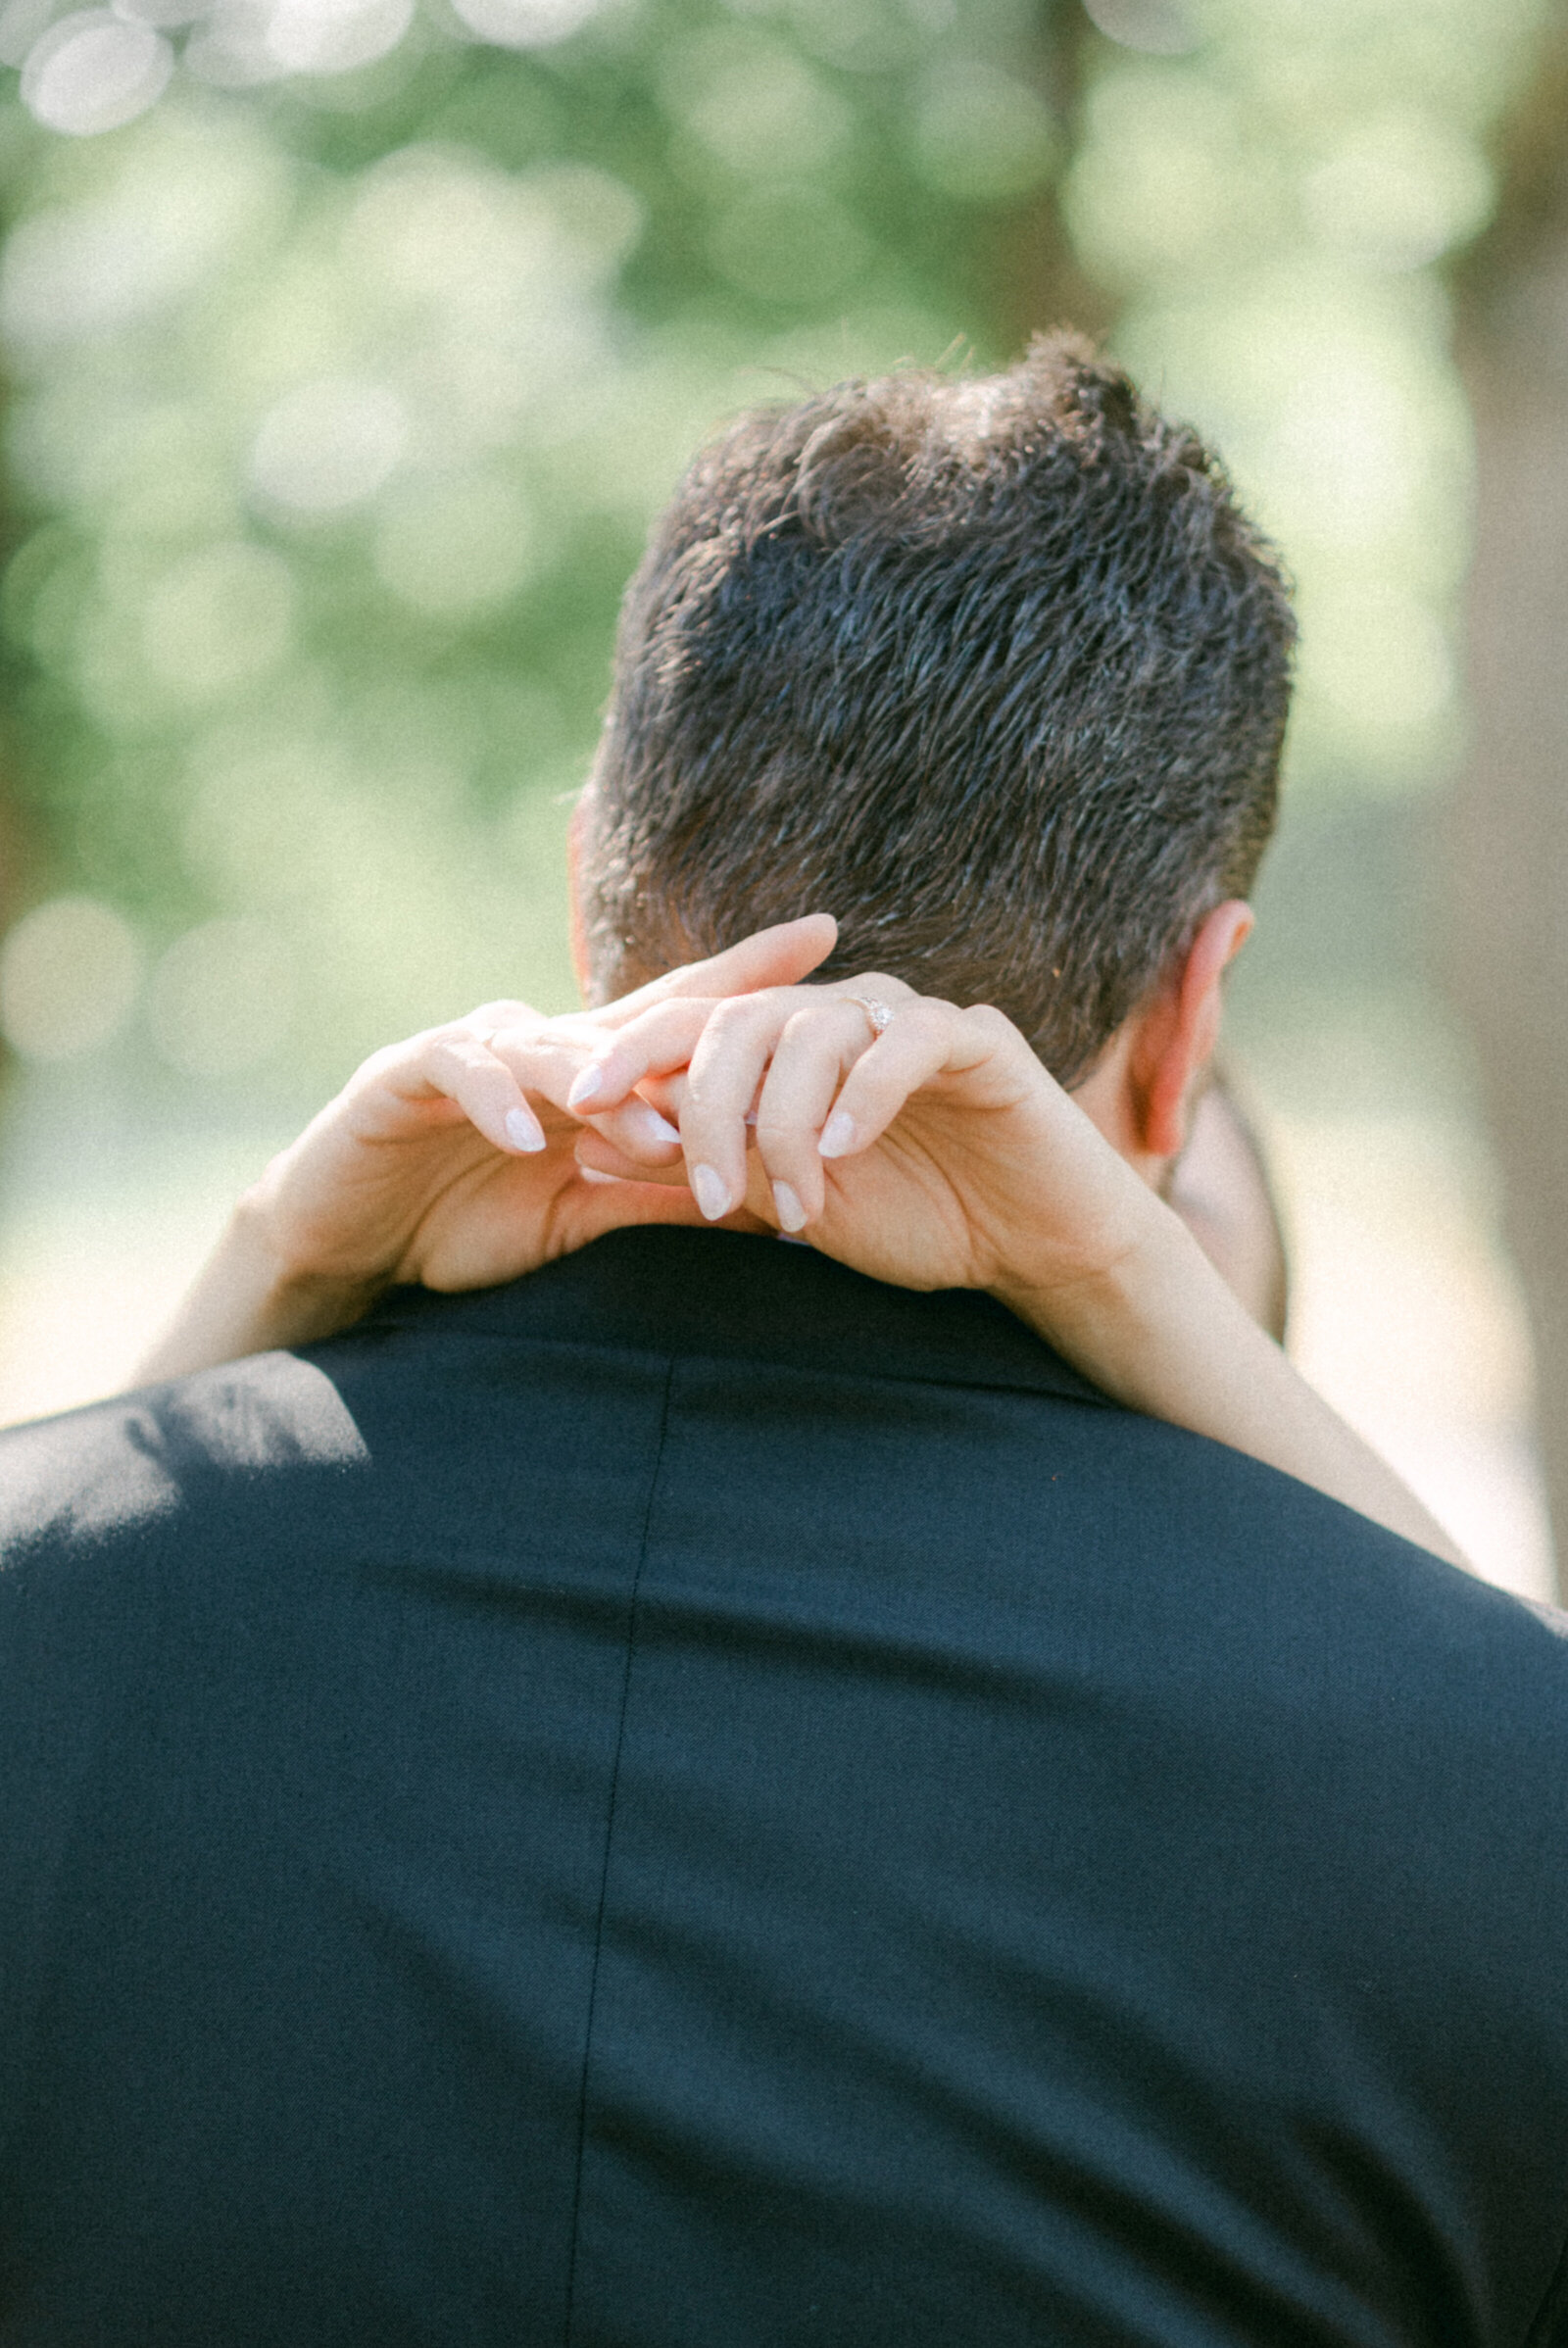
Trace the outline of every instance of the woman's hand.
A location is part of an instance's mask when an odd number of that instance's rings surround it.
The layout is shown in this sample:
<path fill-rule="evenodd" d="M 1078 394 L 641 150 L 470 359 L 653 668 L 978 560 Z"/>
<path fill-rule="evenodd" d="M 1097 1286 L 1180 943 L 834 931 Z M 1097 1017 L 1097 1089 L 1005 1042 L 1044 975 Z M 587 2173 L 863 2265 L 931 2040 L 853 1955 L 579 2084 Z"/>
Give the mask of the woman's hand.
<path fill-rule="evenodd" d="M 837 929 L 824 915 L 763 931 L 712 959 L 674 971 L 603 1011 L 551 1021 L 518 1003 L 498 1003 L 374 1054 L 242 1198 L 220 1245 L 138 1377 L 170 1377 L 273 1345 L 312 1342 L 358 1319 L 386 1285 L 401 1279 L 448 1291 L 503 1283 L 625 1223 L 701 1220 L 685 1189 L 594 1183 L 572 1154 L 584 1126 L 563 1103 L 603 1033 L 693 989 L 704 998 L 800 978 L 830 953 Z M 679 1164 L 678 1136 L 651 1106 L 631 1098 L 594 1121 L 601 1136 L 656 1171 Z"/>
<path fill-rule="evenodd" d="M 395 1277 L 454 1288 L 511 1278 L 621 1223 L 733 1218 L 809 1234 L 813 1246 L 871 1276 L 916 1288 L 978 1287 L 998 1296 L 1114 1397 L 1277 1467 L 1461 1565 L 1464 1559 L 1401 1483 L 1301 1381 L 1228 1288 L 1185 1225 L 1114 1151 L 999 1012 L 934 1003 L 884 977 L 799 988 L 834 943 L 831 921 L 791 923 L 662 980 L 589 1019 L 542 1022 L 520 1005 L 499 1005 L 374 1057 L 256 1186 L 143 1375 L 165 1376 L 343 1328 Z M 678 1120 L 678 1142 L 649 1111 Z"/>
<path fill-rule="evenodd" d="M 627 1177 L 685 1180 L 710 1221 L 743 1207 L 871 1276 L 913 1288 L 971 1287 L 1010 1296 L 1024 1286 L 1063 1296 L 1102 1280 L 1173 1218 L 1038 1060 L 1022 1035 L 1001 1012 L 920 998 L 896 979 L 873 975 L 826 986 L 775 988 L 727 1002 L 670 1001 L 645 1009 L 600 1043 L 566 1098 L 598 1130 L 577 1145 L 583 1163 Z M 604 1116 L 636 1099 L 641 1088 L 678 1119 L 684 1165 L 654 1161 L 637 1137 L 610 1136 Z"/>
<path fill-rule="evenodd" d="M 924 1001 L 891 980 L 872 976 L 829 987 L 774 990 L 725 1004 L 688 1001 L 652 1006 L 598 1048 L 568 1097 L 598 1115 L 626 1101 L 639 1085 L 679 1120 L 686 1177 L 710 1220 L 743 1202 L 840 1260 L 881 1279 L 918 1288 L 968 1286 L 989 1290 L 1116 1399 L 1250 1454 L 1463 1567 L 1463 1554 L 1396 1475 L 1305 1384 L 1227 1285 L 1186 1225 L 1134 1172 L 1046 1071 L 1002 1013 Z M 577 1144 L 582 1160 L 613 1172 L 666 1177 L 598 1132 Z M 748 1163 L 746 1130 L 755 1115 L 756 1150 Z"/>

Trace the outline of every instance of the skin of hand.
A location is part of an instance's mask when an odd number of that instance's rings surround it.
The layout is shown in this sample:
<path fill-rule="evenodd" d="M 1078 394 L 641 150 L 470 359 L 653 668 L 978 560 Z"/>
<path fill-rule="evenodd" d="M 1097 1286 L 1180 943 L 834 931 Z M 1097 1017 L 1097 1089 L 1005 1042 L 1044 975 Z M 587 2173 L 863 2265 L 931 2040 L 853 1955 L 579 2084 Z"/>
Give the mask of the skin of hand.
<path fill-rule="evenodd" d="M 403 1279 L 446 1290 L 497 1285 L 627 1223 L 700 1221 L 686 1189 L 586 1181 L 572 1150 L 585 1129 L 564 1106 L 566 1092 L 606 1031 L 694 988 L 707 998 L 801 978 L 832 950 L 837 926 L 826 916 L 810 916 L 759 933 L 718 956 L 675 971 L 594 1014 L 548 1021 L 520 1003 L 498 1003 L 375 1054 L 247 1193 L 171 1328 L 137 1371 L 141 1380 L 174 1376 L 272 1345 L 309 1343 L 358 1319 L 386 1285 Z M 600 1133 L 659 1170 L 680 1161 L 678 1136 L 648 1103 L 631 1099 L 596 1120 Z"/>
<path fill-rule="evenodd" d="M 1307 1387 L 1222 1277 L 1190 1230 L 1041 1065 L 1018 1031 L 994 1008 L 956 1009 L 875 976 L 834 987 L 777 989 L 726 1003 L 670 1001 L 637 1015 L 594 1053 L 567 1098 L 600 1117 L 640 1088 L 679 1118 L 686 1176 L 707 1216 L 809 1232 L 811 1245 L 871 1276 L 917 1288 L 959 1286 L 988 1290 L 1115 1398 L 1274 1466 L 1461 1567 L 1464 1555 L 1391 1469 Z M 640 1170 L 599 1131 L 578 1143 L 579 1158 L 615 1174 Z M 893 1016 L 877 1037 L 859 996 L 887 1004 Z M 757 1146 L 749 1160 L 746 1134 L 754 1117 Z"/>
<path fill-rule="evenodd" d="M 1034 1284 L 1060 1291 L 1101 1278 L 1167 1217 L 1167 1210 L 1043 1066 L 1019 1031 L 999 1011 L 919 998 L 898 980 L 874 974 L 828 986 L 774 988 L 723 1003 L 685 998 L 648 1007 L 601 1043 L 568 1094 L 569 1105 L 599 1124 L 577 1147 L 583 1164 L 617 1175 L 686 1180 L 709 1220 L 737 1219 L 808 1234 L 813 1247 L 872 1276 L 914 1288 L 971 1287 L 1001 1293 L 1026 1264 Z M 604 1132 L 604 1114 L 636 1098 L 641 1087 L 679 1120 L 684 1165 L 654 1167 Z M 875 1038 L 861 996 L 893 1010 L 885 1032 Z"/>
<path fill-rule="evenodd" d="M 344 1328 L 396 1277 L 442 1287 L 477 1286 L 515 1276 L 619 1224 L 728 1219 L 752 1229 L 810 1227 L 813 1244 L 861 1271 L 908 1286 L 988 1289 L 1115 1397 L 1272 1464 L 1462 1566 L 1462 1556 L 1392 1472 L 1307 1389 L 1220 1277 L 1185 1225 L 1045 1070 L 1001 1012 L 934 1003 L 882 976 L 808 989 L 793 984 L 830 952 L 835 926 L 821 916 L 764 933 L 710 962 L 673 973 L 588 1019 L 542 1022 L 523 1005 L 500 1004 L 375 1056 L 248 1196 L 142 1377 L 165 1377 Z M 653 1101 L 679 1116 L 679 1138 L 649 1116 Z M 860 995 L 892 1010 L 876 1037 Z"/>

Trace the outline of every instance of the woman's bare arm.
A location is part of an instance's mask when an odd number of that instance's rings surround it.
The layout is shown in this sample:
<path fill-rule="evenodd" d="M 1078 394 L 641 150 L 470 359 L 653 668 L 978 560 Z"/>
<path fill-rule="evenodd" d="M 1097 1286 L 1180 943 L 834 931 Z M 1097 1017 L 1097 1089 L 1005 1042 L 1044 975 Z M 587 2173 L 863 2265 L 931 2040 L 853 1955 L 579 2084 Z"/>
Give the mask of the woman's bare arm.
<path fill-rule="evenodd" d="M 990 1292 L 1117 1400 L 1259 1458 L 1461 1566 L 1463 1556 L 1393 1471 L 1308 1388 L 1223 1278 L 1186 1223 L 1121 1159 L 1001 1014 L 932 1002 L 884 977 L 808 987 L 767 981 L 770 966 L 795 978 L 828 951 L 832 925 L 799 924 L 665 982 L 597 1019 L 547 1022 L 508 1005 L 376 1056 L 242 1202 L 221 1245 L 141 1374 L 166 1377 L 273 1345 L 311 1342 L 354 1321 L 391 1278 L 454 1290 L 509 1279 L 619 1224 L 725 1219 L 750 1230 L 786 1228 L 870 1276 L 919 1289 L 970 1286 Z M 859 997 L 868 992 L 896 1003 L 897 1018 L 874 1039 Z"/>
<path fill-rule="evenodd" d="M 768 994 L 719 1007 L 685 1002 L 656 1006 L 603 1044 L 571 1099 L 611 1106 L 646 1081 L 679 1120 L 686 1175 L 699 1194 L 799 1232 L 824 1252 L 876 1277 L 916 1288 L 974 1286 L 997 1296 L 1108 1394 L 1131 1406 L 1254 1456 L 1463 1567 L 1457 1546 L 1392 1469 L 1307 1385 L 1229 1285 L 1186 1222 L 1121 1158 L 1001 1013 L 935 1003 L 879 976 Z M 599 1138 L 584 1138 L 578 1155 L 615 1172 L 633 1169 Z M 873 1037 L 862 1004 L 868 995 L 893 1006 L 893 1020 Z M 755 1101 L 755 1150 L 748 1151 L 746 1113 Z"/>

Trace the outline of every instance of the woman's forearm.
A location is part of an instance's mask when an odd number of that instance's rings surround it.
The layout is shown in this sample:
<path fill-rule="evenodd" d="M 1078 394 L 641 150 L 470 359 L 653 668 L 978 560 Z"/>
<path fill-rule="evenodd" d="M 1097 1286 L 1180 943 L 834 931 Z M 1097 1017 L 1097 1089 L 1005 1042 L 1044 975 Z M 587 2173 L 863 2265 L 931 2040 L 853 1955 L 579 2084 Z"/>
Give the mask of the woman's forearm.
<path fill-rule="evenodd" d="M 306 1276 L 283 1267 L 270 1244 L 260 1215 L 242 1198 L 167 1329 L 137 1366 L 133 1383 L 142 1384 L 179 1377 L 256 1352 L 310 1343 L 332 1334 L 360 1318 L 373 1300 L 380 1285 Z"/>
<path fill-rule="evenodd" d="M 1468 1563 L 1449 1537 L 1393 1471 L 1299 1376 L 1277 1344 L 1258 1327 L 1177 1217 L 1160 1208 L 1146 1239 L 1109 1273 L 1075 1290 L 1032 1287 L 1025 1268 L 993 1293 L 1112 1396 L 1133 1407 L 1241 1450 L 1316 1489 L 1461 1568 Z"/>

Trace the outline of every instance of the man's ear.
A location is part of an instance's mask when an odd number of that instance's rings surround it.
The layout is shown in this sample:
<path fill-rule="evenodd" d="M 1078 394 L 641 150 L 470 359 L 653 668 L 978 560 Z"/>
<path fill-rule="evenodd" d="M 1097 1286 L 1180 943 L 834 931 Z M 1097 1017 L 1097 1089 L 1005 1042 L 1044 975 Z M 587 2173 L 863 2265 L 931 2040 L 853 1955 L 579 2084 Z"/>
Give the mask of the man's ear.
<path fill-rule="evenodd" d="M 1214 1051 L 1221 1023 L 1221 976 L 1252 929 L 1253 915 L 1246 902 L 1232 899 L 1215 907 L 1200 924 L 1181 963 L 1172 970 L 1137 1023 L 1127 1065 L 1132 1105 L 1141 1150 L 1159 1159 L 1175 1159 L 1186 1143 L 1189 1110 L 1200 1079 Z"/>

